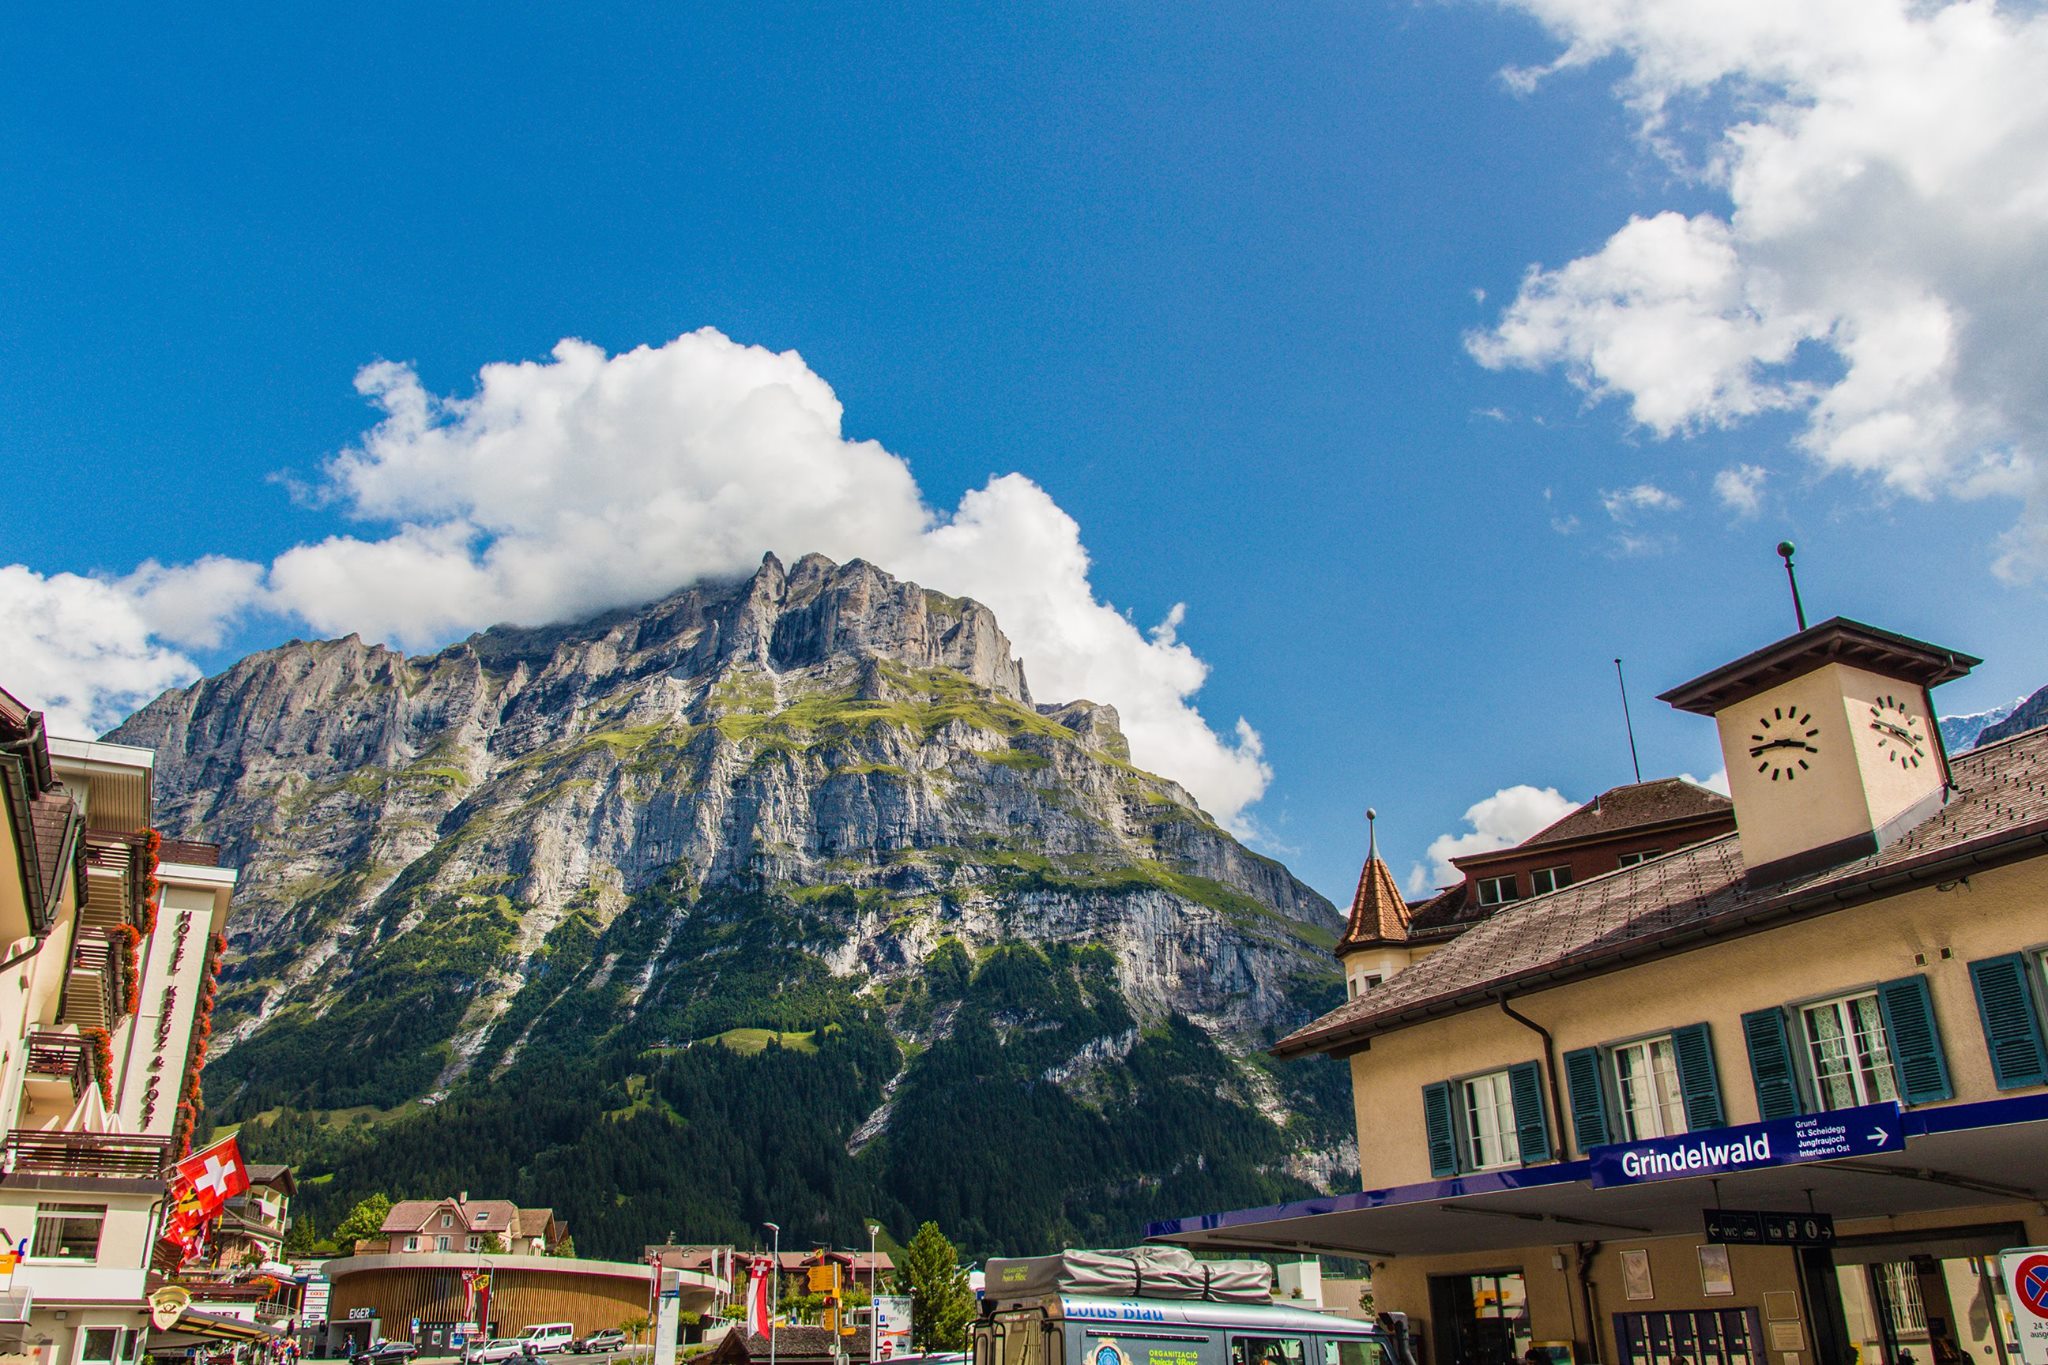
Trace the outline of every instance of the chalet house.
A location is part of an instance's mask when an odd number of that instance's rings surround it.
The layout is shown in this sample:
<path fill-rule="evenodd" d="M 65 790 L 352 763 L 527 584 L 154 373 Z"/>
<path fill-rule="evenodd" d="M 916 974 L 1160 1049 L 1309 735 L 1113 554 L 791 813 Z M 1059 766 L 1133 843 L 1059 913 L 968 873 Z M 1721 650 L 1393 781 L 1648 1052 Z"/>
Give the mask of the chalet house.
<path fill-rule="evenodd" d="M 541 1256 L 555 1252 L 569 1235 L 566 1225 L 556 1220 L 550 1208 L 523 1209 L 506 1200 L 471 1200 L 466 1191 L 451 1199 L 397 1201 L 380 1226 L 379 1236 L 357 1242 L 356 1254 L 462 1252 Z"/>

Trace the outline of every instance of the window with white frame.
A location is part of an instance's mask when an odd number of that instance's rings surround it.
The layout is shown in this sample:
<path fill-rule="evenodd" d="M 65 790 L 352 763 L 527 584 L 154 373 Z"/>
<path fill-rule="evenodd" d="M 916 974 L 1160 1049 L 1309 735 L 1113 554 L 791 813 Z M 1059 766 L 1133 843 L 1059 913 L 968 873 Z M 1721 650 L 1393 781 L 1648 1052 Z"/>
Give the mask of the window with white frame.
<path fill-rule="evenodd" d="M 1495 905 L 1518 900 L 1520 896 L 1517 876 L 1512 875 L 1480 879 L 1478 886 L 1478 899 L 1481 906 Z"/>
<path fill-rule="evenodd" d="M 435 1249 L 441 1252 L 445 1252 L 451 1249 L 452 1237 L 445 1235 L 437 1235 Z"/>
<path fill-rule="evenodd" d="M 1570 865 L 1559 865 L 1551 867 L 1538 869 L 1532 873 L 1532 891 L 1534 895 L 1542 895 L 1571 886 L 1573 879 Z"/>
<path fill-rule="evenodd" d="M 1819 1106 L 1824 1109 L 1842 1109 L 1899 1098 L 1878 996 L 1875 991 L 1837 998 L 1802 1007 L 1799 1012 L 1805 1035 L 1809 1068 Z"/>
<path fill-rule="evenodd" d="M 31 1257 L 69 1260 L 82 1263 L 92 1263 L 96 1258 L 106 1213 L 105 1205 L 38 1203 L 36 1213 L 35 1233 L 30 1251 Z"/>
<path fill-rule="evenodd" d="M 444 1211 L 440 1216 L 440 1226 L 443 1228 L 448 1228 L 452 1226 L 452 1214 Z"/>
<path fill-rule="evenodd" d="M 129 1359 L 131 1355 L 131 1329 L 116 1327 L 86 1327 L 81 1330 L 77 1358 L 78 1365 L 109 1365 Z"/>
<path fill-rule="evenodd" d="M 1688 1131 L 1685 1107 L 1679 1080 L 1676 1051 L 1672 1036 L 1666 1035 L 1615 1046 L 1610 1053 L 1615 1079 L 1615 1103 L 1626 1139 L 1634 1140 L 1677 1135 Z"/>
<path fill-rule="evenodd" d="M 408 1252 L 421 1250 L 421 1238 L 416 1235 L 410 1235 L 405 1238 L 403 1249 Z"/>
<path fill-rule="evenodd" d="M 1643 850 L 1623 853 L 1618 856 L 1617 865 L 1621 868 L 1626 868 L 1638 865 L 1653 857 L 1658 856 L 1660 851 L 1656 849 Z"/>
<path fill-rule="evenodd" d="M 473 1234 L 466 1237 L 466 1250 L 470 1252 L 479 1252 L 482 1248 L 482 1237 L 478 1235 Z"/>
<path fill-rule="evenodd" d="M 1520 1149 L 1509 1072 L 1505 1070 L 1470 1078 L 1462 1083 L 1466 1124 L 1467 1155 L 1472 1169 L 1482 1170 L 1514 1165 L 1520 1161 Z"/>

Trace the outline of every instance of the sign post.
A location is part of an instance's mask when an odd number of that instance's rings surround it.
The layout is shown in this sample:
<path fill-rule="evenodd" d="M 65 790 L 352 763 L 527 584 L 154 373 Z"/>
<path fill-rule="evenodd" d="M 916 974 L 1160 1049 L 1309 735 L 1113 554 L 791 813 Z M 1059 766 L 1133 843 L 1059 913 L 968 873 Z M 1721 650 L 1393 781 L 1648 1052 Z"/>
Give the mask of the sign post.
<path fill-rule="evenodd" d="M 2001 1253 L 2001 1273 L 2012 1302 L 2016 1333 L 2025 1365 L 2048 1365 L 2048 1246 L 2007 1250 Z"/>

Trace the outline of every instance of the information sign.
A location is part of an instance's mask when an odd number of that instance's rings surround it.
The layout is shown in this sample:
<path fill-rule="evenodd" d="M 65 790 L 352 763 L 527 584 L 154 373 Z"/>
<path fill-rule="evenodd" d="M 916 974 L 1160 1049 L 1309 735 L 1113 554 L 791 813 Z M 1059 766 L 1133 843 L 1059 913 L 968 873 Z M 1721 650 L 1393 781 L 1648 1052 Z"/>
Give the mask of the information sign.
<path fill-rule="evenodd" d="M 1835 1230 L 1830 1214 L 1713 1209 L 1704 1211 L 1706 1239 L 1709 1243 L 1732 1245 L 1831 1246 L 1835 1244 Z"/>
<path fill-rule="evenodd" d="M 2048 1246 L 2007 1250 L 2001 1253 L 2001 1273 L 2013 1305 L 2013 1319 L 2025 1365 L 2048 1365 Z"/>
<path fill-rule="evenodd" d="M 1611 1187 L 1853 1157 L 1903 1149 L 1905 1142 L 1897 1103 L 1878 1104 L 1662 1138 L 1597 1147 L 1588 1152 L 1593 1188 Z"/>

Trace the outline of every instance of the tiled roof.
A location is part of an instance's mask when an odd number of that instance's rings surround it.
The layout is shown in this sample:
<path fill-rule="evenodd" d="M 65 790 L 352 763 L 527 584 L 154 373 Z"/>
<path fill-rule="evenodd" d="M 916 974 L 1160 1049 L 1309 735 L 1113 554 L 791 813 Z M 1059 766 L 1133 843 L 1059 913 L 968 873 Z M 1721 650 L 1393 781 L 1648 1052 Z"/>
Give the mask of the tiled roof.
<path fill-rule="evenodd" d="M 386 1233 L 414 1233 L 430 1230 L 429 1226 L 444 1209 L 456 1215 L 455 1224 L 467 1232 L 496 1232 L 510 1234 L 519 1210 L 512 1202 L 501 1200 L 485 1200 L 463 1203 L 453 1199 L 436 1200 L 401 1200 L 394 1204 L 379 1229 Z"/>
<path fill-rule="evenodd" d="M 1683 778 L 1667 778 L 1612 788 L 1516 846 L 1518 850 L 1615 834 L 1635 828 L 1680 820 L 1718 816 L 1732 818 L 1733 804 L 1729 798 Z"/>
<path fill-rule="evenodd" d="M 777 1328 L 771 1354 L 780 1359 L 831 1359 L 843 1342 L 846 1354 L 850 1360 L 865 1360 L 868 1348 L 866 1330 L 862 1328 L 849 1335 L 841 1335 L 821 1326 L 786 1326 Z M 771 1357 L 770 1337 L 735 1329 L 721 1342 L 711 1358 L 726 1361 L 741 1359 L 766 1361 Z"/>
<path fill-rule="evenodd" d="M 1727 835 L 1530 900 L 1502 908 L 1435 952 L 1281 1041 L 1273 1051 L 1283 1056 L 1319 1050 L 1483 1003 L 1489 994 L 1526 983 L 1596 972 L 1656 950 L 1675 951 L 1698 932 L 1734 933 L 1748 921 L 1822 913 L 1847 901 L 1877 893 L 1870 886 L 1940 870 L 1957 855 L 2022 855 L 2027 846 L 2048 850 L 2048 727 L 1952 758 L 1956 795 L 1943 809 L 1897 841 L 1872 855 L 1777 883 L 1755 887 L 1745 880 L 1738 835 Z"/>
<path fill-rule="evenodd" d="M 1402 942 L 1407 938 L 1408 908 L 1386 863 L 1376 856 L 1370 856 L 1364 866 L 1349 914 L 1347 929 L 1334 950 L 1340 956 L 1350 949 L 1379 943 Z"/>

